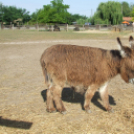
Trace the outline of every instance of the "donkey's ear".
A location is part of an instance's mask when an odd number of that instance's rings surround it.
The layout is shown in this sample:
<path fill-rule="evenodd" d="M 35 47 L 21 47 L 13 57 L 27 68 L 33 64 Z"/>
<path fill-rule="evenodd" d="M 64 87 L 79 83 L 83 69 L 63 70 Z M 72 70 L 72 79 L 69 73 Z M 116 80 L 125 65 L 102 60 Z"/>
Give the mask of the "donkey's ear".
<path fill-rule="evenodd" d="M 127 55 L 125 51 L 121 41 L 119 37 L 117 37 L 118 46 L 119 48 L 120 54 L 122 57 L 123 58 L 127 56 Z"/>
<path fill-rule="evenodd" d="M 134 49 L 134 40 L 132 36 L 130 36 L 129 39 L 129 43 L 131 48 Z"/>
<path fill-rule="evenodd" d="M 121 41 L 119 37 L 117 37 L 117 41 L 119 49 L 122 50 L 123 48 L 123 46 Z"/>

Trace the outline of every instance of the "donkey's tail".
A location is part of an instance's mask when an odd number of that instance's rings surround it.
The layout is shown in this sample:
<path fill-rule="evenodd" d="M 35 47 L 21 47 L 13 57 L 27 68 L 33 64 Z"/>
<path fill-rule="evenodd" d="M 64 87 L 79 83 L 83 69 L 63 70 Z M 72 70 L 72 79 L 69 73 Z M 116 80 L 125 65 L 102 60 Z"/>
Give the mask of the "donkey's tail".
<path fill-rule="evenodd" d="M 48 77 L 47 72 L 46 65 L 43 59 L 43 55 L 40 60 L 40 65 L 41 63 L 42 70 L 45 80 L 45 84 L 48 84 Z"/>

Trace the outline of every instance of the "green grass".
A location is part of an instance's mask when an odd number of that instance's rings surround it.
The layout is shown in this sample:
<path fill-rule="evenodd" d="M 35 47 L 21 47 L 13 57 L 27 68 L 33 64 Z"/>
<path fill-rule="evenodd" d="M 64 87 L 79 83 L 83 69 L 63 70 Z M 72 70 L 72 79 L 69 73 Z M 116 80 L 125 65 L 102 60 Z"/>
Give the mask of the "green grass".
<path fill-rule="evenodd" d="M 60 39 L 64 40 L 79 39 L 114 39 L 118 36 L 121 36 L 129 34 L 127 33 L 129 32 L 114 33 L 116 32 L 112 33 L 114 32 L 106 33 L 78 33 L 71 31 L 65 32 L 67 31 L 55 32 L 38 31 L 36 30 L 0 30 L 0 42 L 8 42 L 25 41 L 36 41 L 51 40 L 55 40 Z"/>

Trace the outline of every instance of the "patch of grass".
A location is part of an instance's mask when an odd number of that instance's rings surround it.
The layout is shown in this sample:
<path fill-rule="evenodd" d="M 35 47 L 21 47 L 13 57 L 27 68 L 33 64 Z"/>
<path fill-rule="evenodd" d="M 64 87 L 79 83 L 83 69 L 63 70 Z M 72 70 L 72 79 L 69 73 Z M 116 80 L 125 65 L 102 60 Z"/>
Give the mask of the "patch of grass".
<path fill-rule="evenodd" d="M 58 32 L 49 32 L 45 31 L 41 30 L 43 31 L 31 30 L 0 30 L 0 42 L 8 42 L 25 41 L 34 41 L 51 40 L 56 40 L 60 39 L 64 40 L 79 39 L 115 39 L 115 37 L 120 36 L 122 36 L 128 34 L 128 32 L 114 33 L 116 32 L 104 33 L 79 33 L 79 34 L 73 31 L 67 31 L 69 32 L 64 31 Z"/>

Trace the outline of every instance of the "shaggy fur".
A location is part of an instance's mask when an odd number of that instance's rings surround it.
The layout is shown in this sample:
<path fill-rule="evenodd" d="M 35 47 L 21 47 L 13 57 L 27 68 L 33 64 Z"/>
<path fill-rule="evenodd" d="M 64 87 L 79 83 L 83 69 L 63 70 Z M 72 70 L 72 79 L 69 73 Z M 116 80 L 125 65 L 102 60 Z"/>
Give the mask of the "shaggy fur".
<path fill-rule="evenodd" d="M 84 107 L 87 112 L 90 112 L 90 102 L 94 94 L 97 89 L 100 89 L 100 94 L 106 110 L 111 111 L 112 109 L 109 104 L 108 91 L 107 87 L 108 83 L 112 78 L 118 74 L 120 74 L 123 80 L 128 83 L 129 82 L 134 83 L 134 52 L 132 43 L 133 39 L 131 35 L 130 39 L 131 47 L 132 48 L 123 46 L 119 38 L 117 38 L 118 44 L 120 48 L 120 50 L 105 50 L 105 49 L 80 46 L 72 45 L 55 45 L 45 50 L 41 57 L 40 61 L 45 79 L 45 83 L 46 83 L 48 87 L 47 92 L 47 111 L 50 112 L 54 112 L 57 108 L 57 110 L 62 113 L 65 113 L 66 110 L 62 102 L 61 98 L 61 94 L 63 87 L 70 86 L 68 87 L 73 87 L 73 89 L 77 89 L 75 91 L 81 92 L 85 92 L 85 100 Z M 53 102 L 55 102 L 56 108 L 55 110 L 55 108 Z"/>

